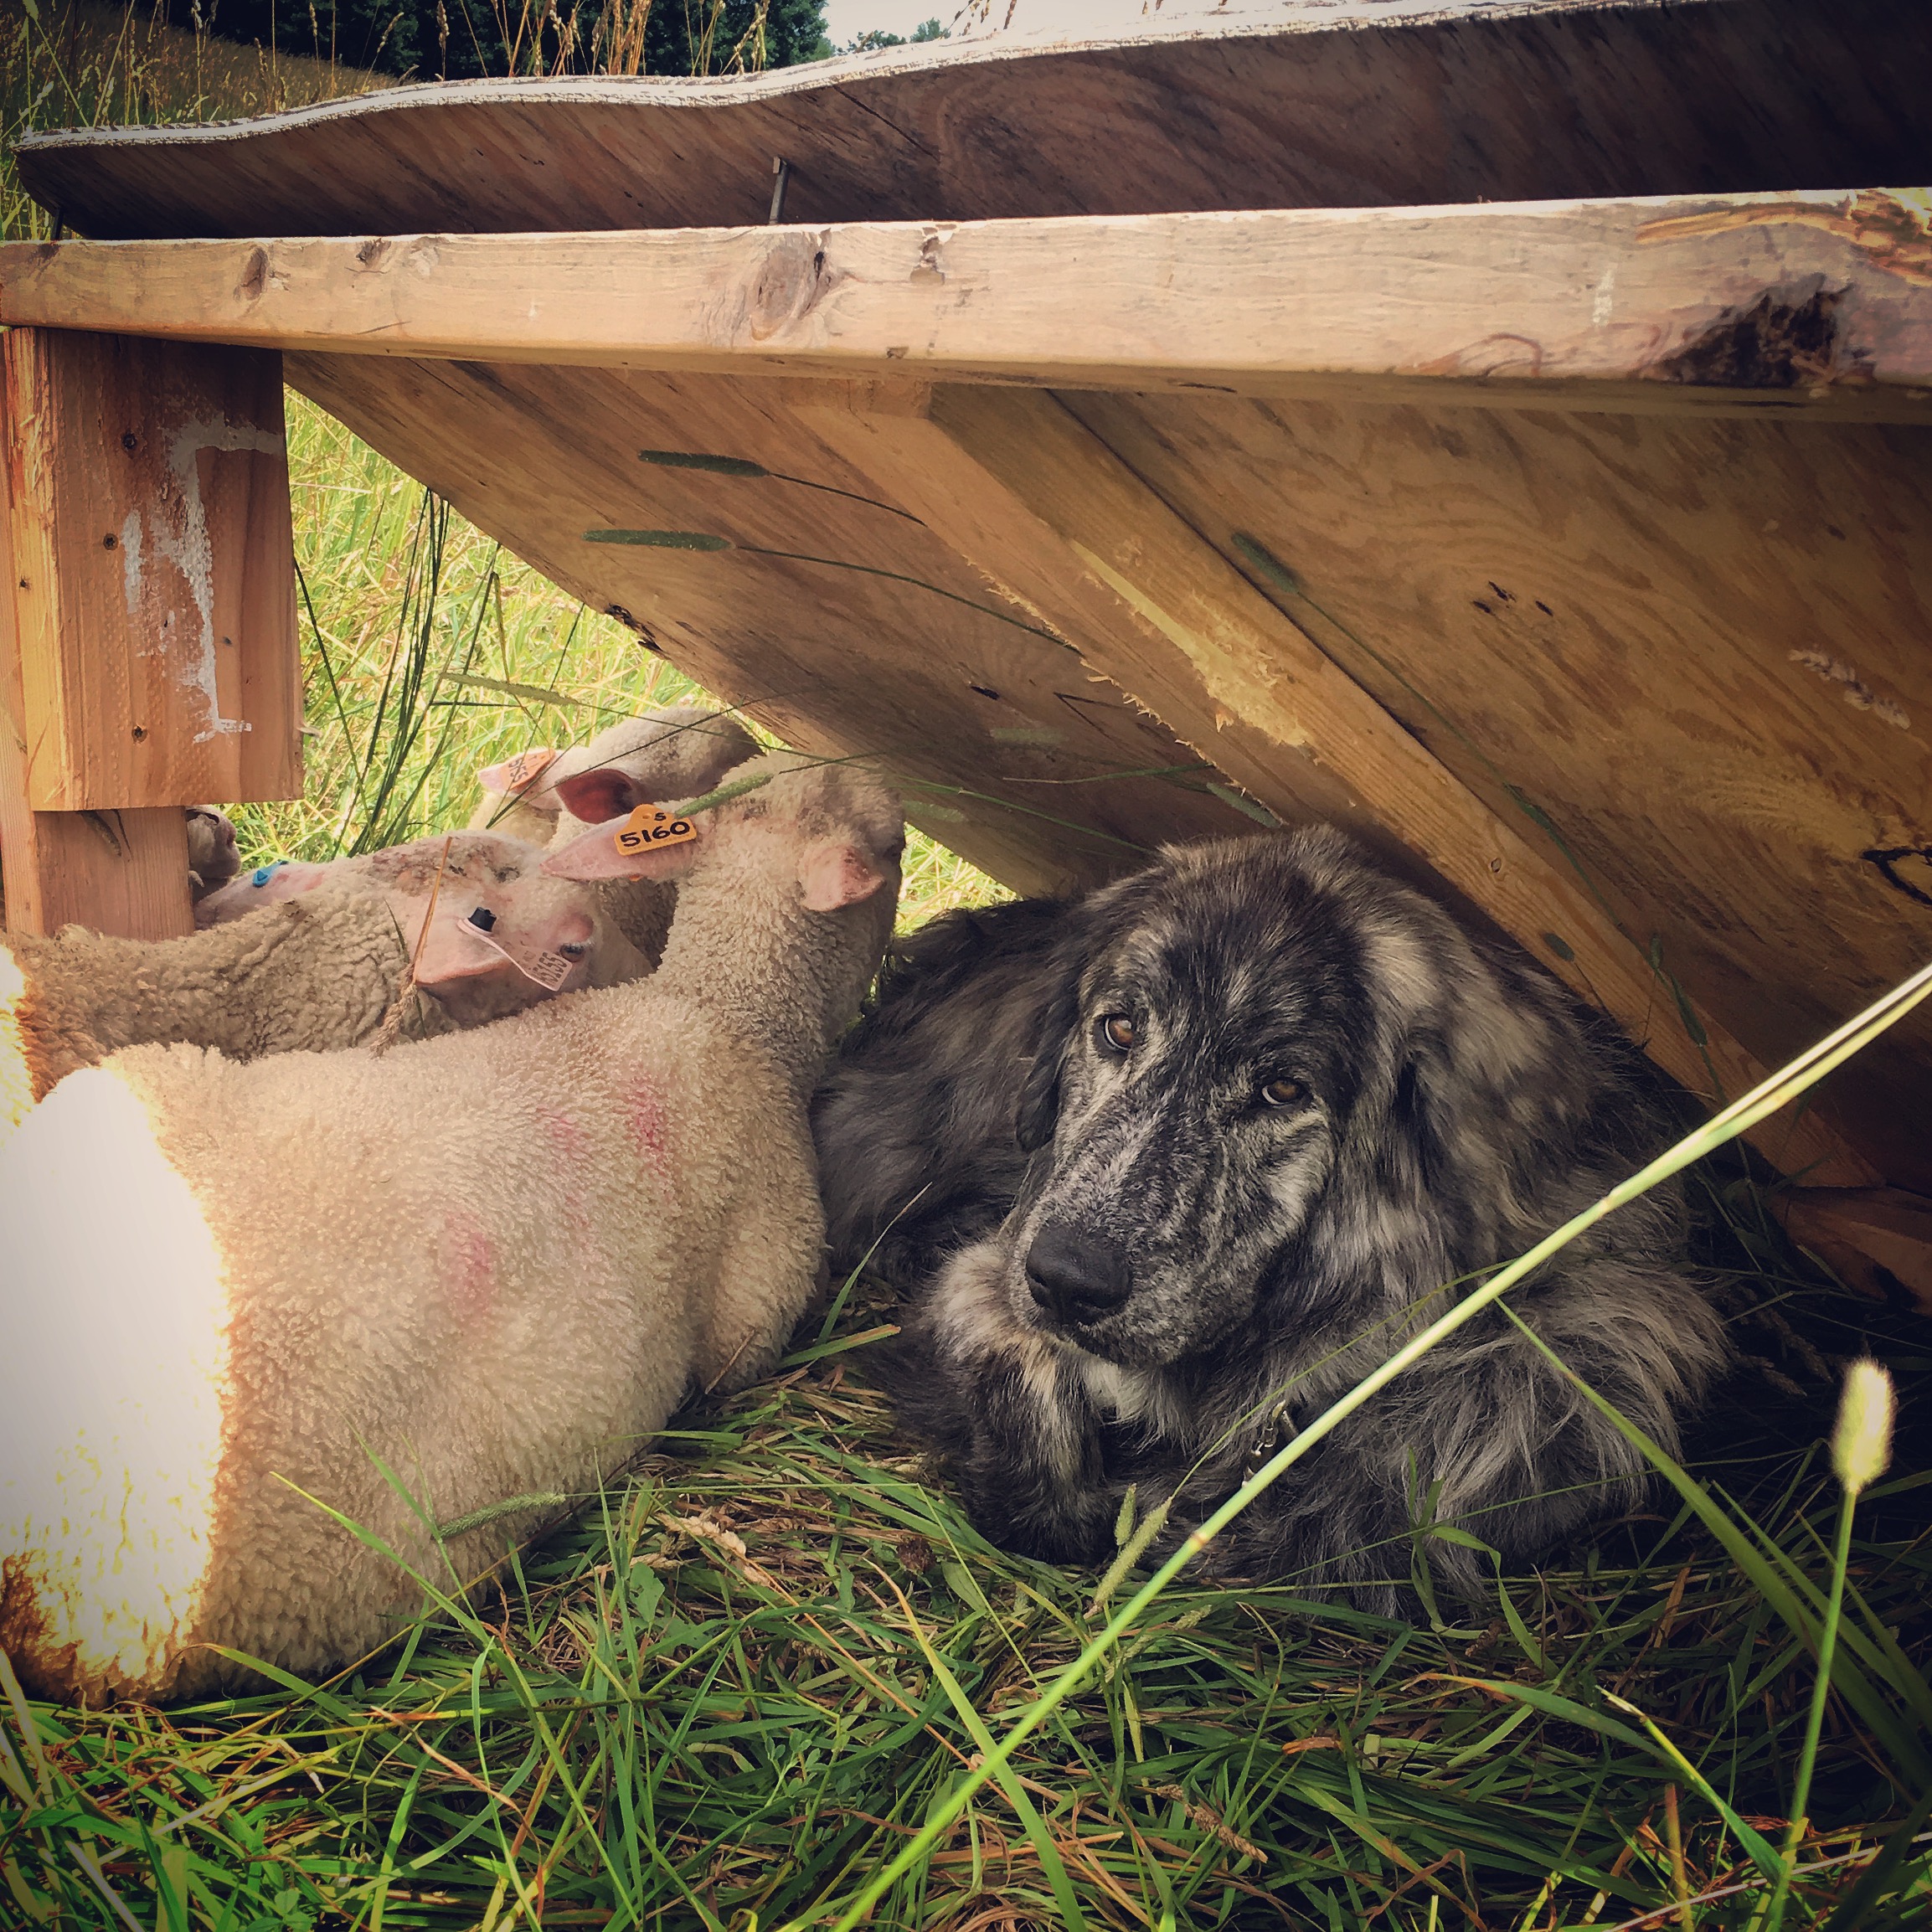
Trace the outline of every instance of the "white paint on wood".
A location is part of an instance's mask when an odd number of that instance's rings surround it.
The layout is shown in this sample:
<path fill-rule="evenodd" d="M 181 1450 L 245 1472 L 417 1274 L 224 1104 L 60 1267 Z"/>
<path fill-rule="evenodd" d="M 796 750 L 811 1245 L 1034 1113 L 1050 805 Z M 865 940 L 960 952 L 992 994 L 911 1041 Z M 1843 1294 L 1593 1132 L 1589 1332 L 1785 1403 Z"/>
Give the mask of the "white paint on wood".
<path fill-rule="evenodd" d="M 204 723 L 193 735 L 198 744 L 223 734 L 251 731 L 251 722 L 222 716 L 217 687 L 218 661 L 214 621 L 214 562 L 199 473 L 201 455 L 205 451 L 282 453 L 283 439 L 278 435 L 224 418 L 188 420 L 173 430 L 167 440 L 167 464 L 175 499 L 162 507 L 172 529 L 158 525 L 154 533 L 155 549 L 175 566 L 185 585 L 198 621 L 193 642 L 174 674 L 184 691 L 196 693 L 203 708 Z M 145 591 L 137 554 L 126 566 L 130 615 L 134 615 Z M 159 633 L 170 645 L 178 613 L 171 605 L 159 619 Z M 137 513 L 131 512 L 129 522 L 137 523 Z"/>
<path fill-rule="evenodd" d="M 137 615 L 142 592 L 142 528 L 139 511 L 131 507 L 123 523 L 120 535 L 122 559 L 125 601 L 130 618 Z"/>

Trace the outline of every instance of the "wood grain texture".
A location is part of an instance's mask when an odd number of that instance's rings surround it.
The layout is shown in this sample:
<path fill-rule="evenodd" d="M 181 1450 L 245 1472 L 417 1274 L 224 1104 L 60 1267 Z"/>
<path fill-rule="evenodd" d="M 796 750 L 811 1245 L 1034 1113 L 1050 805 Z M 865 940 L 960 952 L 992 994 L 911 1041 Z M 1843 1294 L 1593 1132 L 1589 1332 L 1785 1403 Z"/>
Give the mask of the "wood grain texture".
<path fill-rule="evenodd" d="M 302 356 L 289 358 L 289 379 L 573 595 L 621 616 L 688 673 L 799 748 L 833 755 L 875 755 L 904 783 L 911 819 L 1009 884 L 1036 892 L 1131 869 L 1161 839 L 1253 828 L 1250 818 L 1206 788 L 1213 772 L 949 549 L 809 430 L 786 405 L 786 386 L 692 377 Z M 688 532 L 733 547 L 707 550 L 586 541 L 586 531 Z M 728 457 L 774 473 L 735 475 L 640 460 L 641 450 Z"/>
<path fill-rule="evenodd" d="M 0 320 L 316 351 L 599 365 L 1395 399 L 1441 393 L 1466 401 L 1590 408 L 1754 410 L 1932 420 L 1932 195 L 1857 192 L 1406 209 L 1307 210 L 652 233 L 8 245 L 0 248 Z"/>
<path fill-rule="evenodd" d="M 14 564 L 7 581 L 18 641 L 26 791 L 34 809 L 64 811 L 299 796 L 301 688 L 279 358 L 270 352 L 220 350 L 89 333 L 13 328 L 3 342 L 5 473 Z"/>
<path fill-rule="evenodd" d="M 1707 1012 L 1770 1064 L 1779 1063 L 1932 956 L 1932 434 L 1919 429 L 1735 421 L 1691 427 L 1651 417 L 1468 411 L 1066 395 L 1065 404 L 1162 500 L 1308 633 L 1501 820 L 1552 826 L 1601 900 Z M 1833 1078 L 1826 1100 L 1860 1149 L 1896 1184 L 1932 1193 L 1932 1021 L 1915 1014 Z M 1291 591 L 1244 556 L 1238 535 L 1260 547 L 1298 587 Z"/>
<path fill-rule="evenodd" d="M 1385 853 L 1391 837 L 1586 1000 L 1602 1007 L 1689 1090 L 1711 1097 L 1713 1081 L 1732 1098 L 1763 1078 L 1765 1069 L 1720 1026 L 1704 1021 L 1701 1043 L 1686 1030 L 1655 973 L 1548 841 L 1493 811 L 1053 399 L 1008 391 L 940 388 L 925 400 L 833 410 L 806 404 L 811 420 L 958 546 L 1079 645 L 1085 657 L 1285 818 L 1331 817 Z M 1829 1186 L 1877 1178 L 1818 1116 L 1766 1121 L 1755 1142 L 1780 1167 Z"/>
<path fill-rule="evenodd" d="M 13 599 L 0 595 L 0 925 L 18 931 L 50 935 L 72 921 L 116 936 L 148 938 L 182 937 L 193 930 L 189 891 L 185 819 L 178 806 L 94 814 L 34 811 L 28 800 L 20 662 Z M 0 588 L 18 581 L 8 518 L 0 514 Z"/>
<path fill-rule="evenodd" d="M 1102 40 L 956 42 L 727 80 L 585 80 L 411 87 L 235 126 L 91 131 L 27 137 L 18 162 L 30 189 L 80 233 L 118 237 L 699 226 L 764 221 L 775 155 L 792 162 L 786 211 L 801 223 L 1280 207 L 1342 207 L 1848 186 L 1919 180 L 1932 136 L 1932 13 L 1918 0 L 1708 0 L 1694 4 L 1564 4 L 1473 8 L 1430 0 L 1285 0 L 1265 22 L 1147 23 Z"/>
<path fill-rule="evenodd" d="M 1775 1198 L 1775 1212 L 1792 1239 L 1819 1256 L 1842 1278 L 1879 1296 L 1891 1292 L 1887 1275 L 1913 1295 L 1923 1312 L 1932 1316 L 1932 1198 L 1894 1188 L 1863 1190 L 1800 1188 Z"/>

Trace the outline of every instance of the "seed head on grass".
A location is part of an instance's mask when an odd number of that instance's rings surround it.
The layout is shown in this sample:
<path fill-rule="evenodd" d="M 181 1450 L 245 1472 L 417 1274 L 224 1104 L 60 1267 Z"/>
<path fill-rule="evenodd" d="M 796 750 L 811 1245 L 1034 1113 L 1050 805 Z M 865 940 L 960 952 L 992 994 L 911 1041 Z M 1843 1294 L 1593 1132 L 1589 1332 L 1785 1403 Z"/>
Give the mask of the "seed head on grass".
<path fill-rule="evenodd" d="M 1892 1378 L 1885 1369 L 1868 1358 L 1854 1361 L 1847 1374 L 1832 1444 L 1832 1468 L 1849 1496 L 1854 1498 L 1880 1476 L 1889 1464 L 1895 1403 Z"/>

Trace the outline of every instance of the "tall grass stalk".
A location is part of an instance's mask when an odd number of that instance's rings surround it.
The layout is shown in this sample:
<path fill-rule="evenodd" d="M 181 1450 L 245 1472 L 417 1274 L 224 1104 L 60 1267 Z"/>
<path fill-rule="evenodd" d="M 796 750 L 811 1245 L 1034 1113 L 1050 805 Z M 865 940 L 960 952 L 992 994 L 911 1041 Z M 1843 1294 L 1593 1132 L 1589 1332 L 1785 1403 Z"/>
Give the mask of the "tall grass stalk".
<path fill-rule="evenodd" d="M 1883 1472 L 1888 1461 L 1893 1400 L 1890 1378 L 1874 1363 L 1854 1362 L 1846 1378 L 1832 1447 L 1832 1462 L 1842 1490 L 1832 1562 L 1829 1597 L 1819 1642 L 1817 1667 L 1790 1804 L 1790 1814 L 1777 1878 L 1762 1915 L 1753 1915 L 1754 1929 L 1761 1922 L 1770 1932 L 1780 1932 L 1799 1846 L 1804 1837 L 1826 1701 L 1831 1686 L 1849 1560 L 1853 1517 L 1859 1496 Z"/>
<path fill-rule="evenodd" d="M 1005 1773 L 1021 1744 L 1059 1708 L 1191 1560 L 1303 1455 L 1398 1376 L 1593 1225 L 1791 1103 L 1932 995 L 1932 966 L 1928 965 L 1518 1257 L 1395 1352 L 1296 1435 L 1200 1523 L 1018 1718 L 972 1771 L 929 1813 L 925 1824 L 856 1896 L 836 1922 L 833 1932 L 853 1932 L 893 1884 L 935 1844 L 981 1787 Z"/>

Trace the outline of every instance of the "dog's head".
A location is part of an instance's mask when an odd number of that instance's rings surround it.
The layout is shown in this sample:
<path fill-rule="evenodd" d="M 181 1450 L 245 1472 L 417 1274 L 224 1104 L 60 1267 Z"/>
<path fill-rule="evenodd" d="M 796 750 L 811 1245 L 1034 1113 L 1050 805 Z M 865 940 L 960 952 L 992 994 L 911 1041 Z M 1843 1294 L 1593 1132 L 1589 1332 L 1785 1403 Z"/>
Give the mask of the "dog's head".
<path fill-rule="evenodd" d="M 1009 1302 L 1018 1319 L 1120 1364 L 1151 1368 L 1208 1348 L 1249 1318 L 1265 1293 L 1305 1305 L 1342 1249 L 1359 1245 L 1364 1268 L 1396 1238 L 1415 1239 L 1427 1200 L 1434 1186 L 1455 1200 L 1533 1116 L 1563 1104 L 1548 1037 L 1562 999 L 1557 990 L 1509 986 L 1438 908 L 1373 869 L 1337 834 L 1320 830 L 1169 850 L 1158 864 L 1077 907 L 1061 978 L 1048 1002 L 1017 1122 L 1022 1146 L 1042 1150 L 1007 1227 Z M 1493 1188 L 1507 1198 L 1508 1173 L 1497 1171 Z M 1323 1266 L 1303 1265 L 1318 1244 Z"/>

